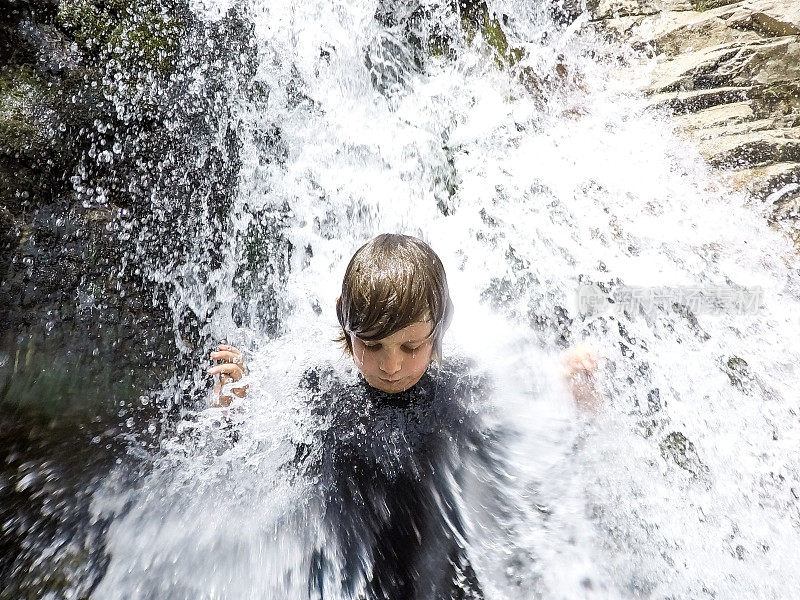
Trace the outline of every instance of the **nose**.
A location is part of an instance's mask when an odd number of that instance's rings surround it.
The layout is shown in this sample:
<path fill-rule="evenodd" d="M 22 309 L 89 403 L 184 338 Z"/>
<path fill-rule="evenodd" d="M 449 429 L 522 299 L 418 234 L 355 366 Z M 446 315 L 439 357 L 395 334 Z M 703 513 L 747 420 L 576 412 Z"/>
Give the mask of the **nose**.
<path fill-rule="evenodd" d="M 391 376 L 401 370 L 402 364 L 402 358 L 399 352 L 391 350 L 383 353 L 379 362 L 379 367 L 383 373 Z"/>

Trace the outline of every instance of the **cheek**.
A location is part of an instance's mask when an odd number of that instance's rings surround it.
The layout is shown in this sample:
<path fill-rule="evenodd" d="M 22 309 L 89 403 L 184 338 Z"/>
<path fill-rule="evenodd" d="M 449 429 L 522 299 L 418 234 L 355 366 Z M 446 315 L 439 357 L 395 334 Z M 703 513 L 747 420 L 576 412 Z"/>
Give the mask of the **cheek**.
<path fill-rule="evenodd" d="M 432 356 L 431 350 L 430 348 L 425 351 L 416 353 L 416 356 L 410 357 L 409 364 L 414 371 L 420 371 L 424 372 L 430 364 Z"/>
<path fill-rule="evenodd" d="M 376 359 L 374 354 L 362 348 L 358 349 L 354 348 L 353 360 L 356 366 L 362 374 L 366 374 L 376 369 Z"/>

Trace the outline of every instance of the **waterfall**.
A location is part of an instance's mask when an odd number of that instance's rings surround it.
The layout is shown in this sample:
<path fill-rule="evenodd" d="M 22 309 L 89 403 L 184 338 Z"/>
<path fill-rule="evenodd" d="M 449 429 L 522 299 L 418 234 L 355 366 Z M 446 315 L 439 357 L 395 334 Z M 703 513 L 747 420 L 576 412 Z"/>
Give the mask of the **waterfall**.
<path fill-rule="evenodd" d="M 324 363 L 344 370 L 349 362 L 332 340 L 338 335 L 334 304 L 348 259 L 359 246 L 379 232 L 401 232 L 422 237 L 442 256 L 457 311 L 443 353 L 472 356 L 498 383 L 484 409 L 490 419 L 517 432 L 507 442 L 510 507 L 500 530 L 482 526 L 479 497 L 464 489 L 470 552 L 487 598 L 788 598 L 800 585 L 794 557 L 800 544 L 799 319 L 797 259 L 784 237 L 767 226 L 758 206 L 728 188 L 636 89 L 643 59 L 595 35 L 584 17 L 569 26 L 556 24 L 547 5 L 507 0 L 490 2 L 485 23 L 470 30 L 463 19 L 481 3 L 346 1 L 193 0 L 190 10 L 210 28 L 235 9 L 249 39 L 233 55 L 220 44 L 207 60 L 223 61 L 231 71 L 223 86 L 208 153 L 228 143 L 223 132 L 235 131 L 238 170 L 227 191 L 233 200 L 215 220 L 180 222 L 187 243 L 174 250 L 168 265 L 144 260 L 149 277 L 167 283 L 176 329 L 186 311 L 199 317 L 205 346 L 189 356 L 195 361 L 217 339 L 237 344 L 247 352 L 249 393 L 230 409 L 207 408 L 202 400 L 204 363 L 198 362 L 185 374 L 167 375 L 154 400 L 165 410 L 181 405 L 133 486 L 122 465 L 93 498 L 94 519 L 108 523 L 103 540 L 108 563 L 91 597 L 113 599 L 306 598 L 309 546 L 321 543 L 319 508 L 310 501 L 313 481 L 297 481 L 284 467 L 298 442 L 311 442 L 311 415 L 297 384 L 305 370 Z M 595 417 L 579 413 L 557 375 L 558 353 L 579 342 L 594 345 L 605 359 L 596 377 L 604 405 Z M 688 294 L 757 294 L 755 306 L 693 309 Z M 664 297 L 630 309 L 622 290 L 666 290 Z M 583 285 L 615 301 L 585 312 L 577 301 Z M 178 209 L 153 203 L 154 214 Z M 501 26 L 507 45 L 492 38 Z"/>

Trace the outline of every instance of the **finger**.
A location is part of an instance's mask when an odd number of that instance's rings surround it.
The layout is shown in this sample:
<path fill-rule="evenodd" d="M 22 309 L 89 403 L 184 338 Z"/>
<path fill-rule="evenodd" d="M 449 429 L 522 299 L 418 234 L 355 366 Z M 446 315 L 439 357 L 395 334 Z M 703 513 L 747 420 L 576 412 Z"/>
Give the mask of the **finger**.
<path fill-rule="evenodd" d="M 239 365 L 231 363 L 223 363 L 207 369 L 207 372 L 212 375 L 226 375 L 231 377 L 235 380 L 240 379 L 244 374 L 243 368 Z"/>
<path fill-rule="evenodd" d="M 236 382 L 244 376 L 244 369 L 239 365 L 231 363 L 223 363 L 210 368 L 206 371 L 212 375 L 228 375 Z"/>
<path fill-rule="evenodd" d="M 236 353 L 228 351 L 220 351 L 216 352 L 211 352 L 210 355 L 212 359 L 221 360 L 238 364 L 241 364 L 243 357 L 241 353 Z"/>
<path fill-rule="evenodd" d="M 577 364 L 574 360 L 565 360 L 562 365 L 562 371 L 565 376 L 569 377 L 573 375 L 579 368 Z"/>
<path fill-rule="evenodd" d="M 220 351 L 230 351 L 236 353 L 241 354 L 241 351 L 237 348 L 235 346 L 227 345 L 220 344 L 218 347 Z"/>
<path fill-rule="evenodd" d="M 565 377 L 570 378 L 574 376 L 580 370 L 579 366 L 573 363 L 569 363 L 564 365 L 562 372 Z"/>
<path fill-rule="evenodd" d="M 580 356 L 573 356 L 569 363 L 571 367 L 575 369 L 579 369 L 583 368 L 583 358 Z"/>

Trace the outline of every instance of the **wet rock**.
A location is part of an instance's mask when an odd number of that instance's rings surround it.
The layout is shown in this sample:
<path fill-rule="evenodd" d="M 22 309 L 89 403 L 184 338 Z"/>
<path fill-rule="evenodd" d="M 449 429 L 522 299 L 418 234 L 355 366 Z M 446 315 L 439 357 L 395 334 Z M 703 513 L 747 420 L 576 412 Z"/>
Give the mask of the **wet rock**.
<path fill-rule="evenodd" d="M 555 22 L 564 25 L 568 25 L 572 23 L 585 12 L 586 8 L 584 0 L 551 0 L 549 7 L 549 13 Z"/>
<path fill-rule="evenodd" d="M 694 312 L 691 308 L 685 305 L 677 303 L 672 303 L 672 310 L 677 314 L 684 318 L 693 334 L 701 341 L 708 341 L 711 337 L 701 326 Z"/>
<path fill-rule="evenodd" d="M 164 408 L 134 403 L 172 375 L 190 381 L 206 342 L 208 314 L 176 306 L 177 325 L 173 322 L 172 283 L 150 277 L 156 267 L 173 265 L 191 252 L 204 269 L 212 269 L 225 232 L 223 228 L 238 167 L 236 131 L 224 127 L 229 65 L 229 51 L 243 80 L 253 76 L 248 67 L 248 26 L 232 14 L 208 26 L 192 20 L 187 4 L 179 0 L 147 0 L 141 3 L 81 0 L 41 2 L 18 1 L 0 3 L 0 523 L 0 598 L 80 597 L 103 567 L 101 546 L 83 554 L 83 541 L 91 536 L 88 503 L 95 473 L 107 474 L 116 461 L 107 450 L 122 443 L 117 436 L 123 429 L 139 436 L 150 427 L 139 422 Z M 62 551 L 59 559 L 41 563 L 41 552 L 57 540 L 76 543 L 77 552 Z M 38 475 L 40 468 L 18 471 L 20 455 L 54 470 L 50 479 Z M 212 232 L 205 247 L 194 244 L 193 235 L 200 224 Z M 183 75 L 203 62 L 205 88 Z M 200 400 L 203 390 L 190 388 L 181 400 L 187 404 Z M 62 482 L 63 487 L 50 491 L 48 481 Z M 60 503 L 55 507 L 41 503 L 49 497 Z"/>
<path fill-rule="evenodd" d="M 412 54 L 408 52 L 400 41 L 384 32 L 378 34 L 367 49 L 365 59 L 365 65 L 368 69 L 373 86 L 381 93 L 388 96 L 400 90 L 406 86 L 410 77 L 418 71 L 414 63 Z"/>
<path fill-rule="evenodd" d="M 740 170 L 733 174 L 732 180 L 737 187 L 745 187 L 756 197 L 763 198 L 768 201 L 768 197 L 786 187 L 796 185 L 800 178 L 800 162 L 781 162 L 760 167 Z"/>
<path fill-rule="evenodd" d="M 181 0 L 155 0 L 135 4 L 90 0 L 65 0 L 58 2 L 16 2 L 0 5 L 0 190 L 0 245 L 0 351 L 14 354 L 28 338 L 45 339 L 56 356 L 63 345 L 75 353 L 101 351 L 111 368 L 160 362 L 169 372 L 177 359 L 172 321 L 166 306 L 169 287 L 146 278 L 152 264 L 163 264 L 188 247 L 196 213 L 187 198 L 203 196 L 214 214 L 226 214 L 237 164 L 235 132 L 225 139 L 227 147 L 203 142 L 219 134 L 216 118 L 224 118 L 224 111 L 212 110 L 211 103 L 222 102 L 223 92 L 213 66 L 206 71 L 208 86 L 217 86 L 213 93 L 188 90 L 189 79 L 175 74 L 215 51 L 216 43 L 235 52 L 243 77 L 247 77 L 247 26 L 234 27 L 230 17 L 206 31 L 197 24 L 190 28 L 191 13 Z M 187 36 L 195 36 L 196 55 L 177 56 Z M 163 204 L 163 210 L 152 211 L 153 197 Z M 225 71 L 225 62 L 217 55 L 215 64 Z M 137 246 L 131 242 L 144 230 Z M 201 348 L 197 338 L 188 346 Z"/>
<path fill-rule="evenodd" d="M 672 462 L 682 469 L 697 477 L 703 476 L 708 473 L 708 467 L 701 461 L 694 445 L 682 432 L 672 432 L 663 438 L 659 445 L 660 452 L 664 459 Z"/>
<path fill-rule="evenodd" d="M 773 219 L 778 222 L 785 223 L 789 222 L 794 223 L 800 223 L 800 184 L 796 183 L 789 183 L 768 196 L 766 201 L 772 205 L 773 211 Z"/>
<path fill-rule="evenodd" d="M 670 110 L 676 117 L 677 129 L 686 136 L 698 140 L 701 152 L 713 166 L 731 175 L 730 181 L 762 201 L 787 184 L 799 182 L 797 166 L 800 161 L 800 4 L 791 0 L 759 0 L 741 1 L 719 0 L 596 0 L 589 5 L 598 26 L 611 35 L 625 39 L 635 47 L 648 50 L 656 58 L 656 66 L 644 91 L 651 96 L 653 105 Z M 774 206 L 770 221 L 796 231 L 796 222 L 784 206 Z"/>
<path fill-rule="evenodd" d="M 72 42 L 67 36 L 53 25 L 45 23 L 38 24 L 29 19 L 24 19 L 18 24 L 17 31 L 22 41 L 36 53 L 35 67 L 41 74 L 58 76 L 77 69 L 79 65 L 77 58 L 70 47 Z"/>
<path fill-rule="evenodd" d="M 633 16 L 656 14 L 659 10 L 653 0 L 587 0 L 587 7 L 594 20 L 601 20 Z"/>
<path fill-rule="evenodd" d="M 732 385 L 743 392 L 748 392 L 752 387 L 754 379 L 749 366 L 745 360 L 737 356 L 732 356 L 725 362 L 724 369 Z"/>

